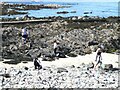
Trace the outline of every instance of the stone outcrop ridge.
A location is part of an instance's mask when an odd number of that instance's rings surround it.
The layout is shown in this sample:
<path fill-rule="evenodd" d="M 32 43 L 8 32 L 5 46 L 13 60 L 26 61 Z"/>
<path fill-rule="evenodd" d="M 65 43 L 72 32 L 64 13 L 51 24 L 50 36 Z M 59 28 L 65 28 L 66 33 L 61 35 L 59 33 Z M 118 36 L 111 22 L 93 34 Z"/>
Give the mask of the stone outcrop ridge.
<path fill-rule="evenodd" d="M 96 51 L 97 47 L 101 44 L 105 45 L 104 46 L 104 51 L 106 52 L 119 54 L 120 53 L 119 48 L 120 50 L 119 23 L 115 22 L 114 23 L 110 22 L 97 22 L 99 23 L 93 22 L 82 22 L 71 20 L 68 17 L 67 21 L 66 19 L 58 19 L 58 21 L 47 23 L 43 23 L 32 25 L 33 24 L 27 25 L 27 26 L 30 33 L 29 38 L 27 41 L 27 42 L 24 46 L 21 41 L 22 40 L 21 31 L 22 28 L 12 27 L 11 26 L 9 27 L 2 28 L 3 32 L 2 37 L 3 42 L 2 45 L 2 54 L 3 58 L 10 59 L 12 59 L 16 61 L 27 61 L 32 60 L 31 57 L 33 54 L 33 57 L 40 57 L 41 55 L 46 57 L 48 57 L 43 59 L 48 60 L 50 61 L 54 60 L 53 45 L 54 40 L 58 40 L 60 42 L 60 46 L 61 50 L 60 49 L 61 55 L 60 57 L 66 57 L 63 55 L 75 56 L 79 55 L 83 55 L 91 53 L 92 51 Z"/>

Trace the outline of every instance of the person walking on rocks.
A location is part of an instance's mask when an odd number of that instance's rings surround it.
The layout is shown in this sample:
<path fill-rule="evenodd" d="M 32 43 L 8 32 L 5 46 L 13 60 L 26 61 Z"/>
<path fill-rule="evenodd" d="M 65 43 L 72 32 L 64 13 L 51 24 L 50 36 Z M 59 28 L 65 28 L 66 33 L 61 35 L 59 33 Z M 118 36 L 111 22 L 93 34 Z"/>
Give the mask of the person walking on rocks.
<path fill-rule="evenodd" d="M 25 44 L 28 37 L 28 32 L 27 28 L 23 28 L 22 31 L 22 40 L 24 43 Z"/>
<path fill-rule="evenodd" d="M 97 52 L 97 55 L 96 55 L 96 60 L 95 60 L 96 61 L 96 64 L 94 68 L 96 68 L 99 63 L 101 65 L 102 64 L 102 61 L 101 61 L 102 59 L 101 53 L 102 53 L 102 47 L 99 47 L 96 52 Z M 99 58 L 99 59 L 98 58 Z M 98 59 L 98 60 L 97 60 Z"/>

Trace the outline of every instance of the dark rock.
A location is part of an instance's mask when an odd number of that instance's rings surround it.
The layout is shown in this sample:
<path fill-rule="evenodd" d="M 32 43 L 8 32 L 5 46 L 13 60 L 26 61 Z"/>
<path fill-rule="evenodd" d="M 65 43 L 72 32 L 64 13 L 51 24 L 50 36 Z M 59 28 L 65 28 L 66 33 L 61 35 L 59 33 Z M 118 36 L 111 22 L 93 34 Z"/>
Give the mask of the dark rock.
<path fill-rule="evenodd" d="M 64 68 L 57 68 L 57 73 L 66 72 L 68 72 L 68 70 Z"/>
<path fill-rule="evenodd" d="M 18 74 L 22 73 L 22 71 L 20 71 L 16 74 Z"/>
<path fill-rule="evenodd" d="M 14 59 L 14 58 L 16 55 L 12 52 L 9 50 L 3 50 L 2 57 L 6 59 Z"/>
<path fill-rule="evenodd" d="M 67 11 L 63 11 L 61 12 L 57 12 L 57 14 L 66 14 L 70 12 Z"/>
<path fill-rule="evenodd" d="M 84 12 L 84 14 L 92 14 L 92 12 Z"/>
<path fill-rule="evenodd" d="M 27 61 L 23 61 L 22 63 L 29 63 Z"/>
<path fill-rule="evenodd" d="M 23 69 L 27 70 L 30 68 L 26 67 Z"/>
<path fill-rule="evenodd" d="M 117 71 L 115 70 L 119 71 L 120 69 L 118 68 L 112 68 L 112 71 Z"/>
<path fill-rule="evenodd" d="M 33 58 L 40 56 L 39 57 L 41 56 L 41 52 L 40 49 L 30 49 L 32 50 L 28 50 L 30 51 L 26 54 L 29 55 Z"/>
<path fill-rule="evenodd" d="M 90 41 L 89 43 L 88 41 L 88 46 L 97 45 L 99 44 L 98 41 Z"/>
<path fill-rule="evenodd" d="M 57 57 L 62 58 L 66 58 L 65 54 L 62 52 L 56 52 L 58 53 L 57 56 Z"/>
<path fill-rule="evenodd" d="M 3 76 L 6 78 L 10 78 L 11 77 L 10 74 L 4 74 Z"/>
<path fill-rule="evenodd" d="M 112 70 L 113 69 L 113 65 L 111 64 L 104 64 L 104 65 L 103 69 L 106 70 Z"/>
<path fill-rule="evenodd" d="M 74 64 L 73 66 L 72 64 L 71 68 L 75 68 Z"/>
<path fill-rule="evenodd" d="M 76 13 L 76 11 L 71 11 L 71 13 Z"/>
<path fill-rule="evenodd" d="M 77 55 L 73 53 L 68 53 L 67 56 L 72 57 L 77 57 Z"/>
<path fill-rule="evenodd" d="M 12 60 L 10 61 L 5 61 L 2 63 L 9 64 L 17 64 L 21 62 L 22 61 L 16 61 L 18 60 L 14 61 L 16 60 Z"/>

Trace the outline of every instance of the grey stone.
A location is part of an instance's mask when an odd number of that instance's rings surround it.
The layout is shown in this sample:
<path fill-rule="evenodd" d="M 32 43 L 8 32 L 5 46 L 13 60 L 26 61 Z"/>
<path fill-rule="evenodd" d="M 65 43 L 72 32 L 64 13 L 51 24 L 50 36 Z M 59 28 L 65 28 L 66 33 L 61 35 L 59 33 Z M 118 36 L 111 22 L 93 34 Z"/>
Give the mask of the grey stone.
<path fill-rule="evenodd" d="M 105 64 L 102 66 L 104 70 L 112 70 L 113 69 L 113 65 L 111 64 Z"/>
<path fill-rule="evenodd" d="M 68 72 L 68 70 L 64 68 L 57 68 L 57 73 L 66 72 Z"/>

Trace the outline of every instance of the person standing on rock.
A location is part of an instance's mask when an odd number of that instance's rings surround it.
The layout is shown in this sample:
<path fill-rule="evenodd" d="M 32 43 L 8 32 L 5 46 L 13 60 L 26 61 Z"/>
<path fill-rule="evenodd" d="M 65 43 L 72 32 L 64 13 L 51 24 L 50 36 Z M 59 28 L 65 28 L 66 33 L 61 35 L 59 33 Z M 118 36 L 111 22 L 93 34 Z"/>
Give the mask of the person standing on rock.
<path fill-rule="evenodd" d="M 25 44 L 28 37 L 28 32 L 27 28 L 23 28 L 22 31 L 22 42 L 24 42 L 24 44 Z"/>
<path fill-rule="evenodd" d="M 102 47 L 99 47 L 96 52 L 97 52 L 97 55 L 96 55 L 96 60 L 95 60 L 97 62 L 94 68 L 96 68 L 98 64 L 102 64 L 102 61 L 101 61 L 102 59 L 101 53 L 102 53 Z M 98 58 L 99 58 L 99 59 Z M 98 59 L 98 60 L 97 59 Z"/>

